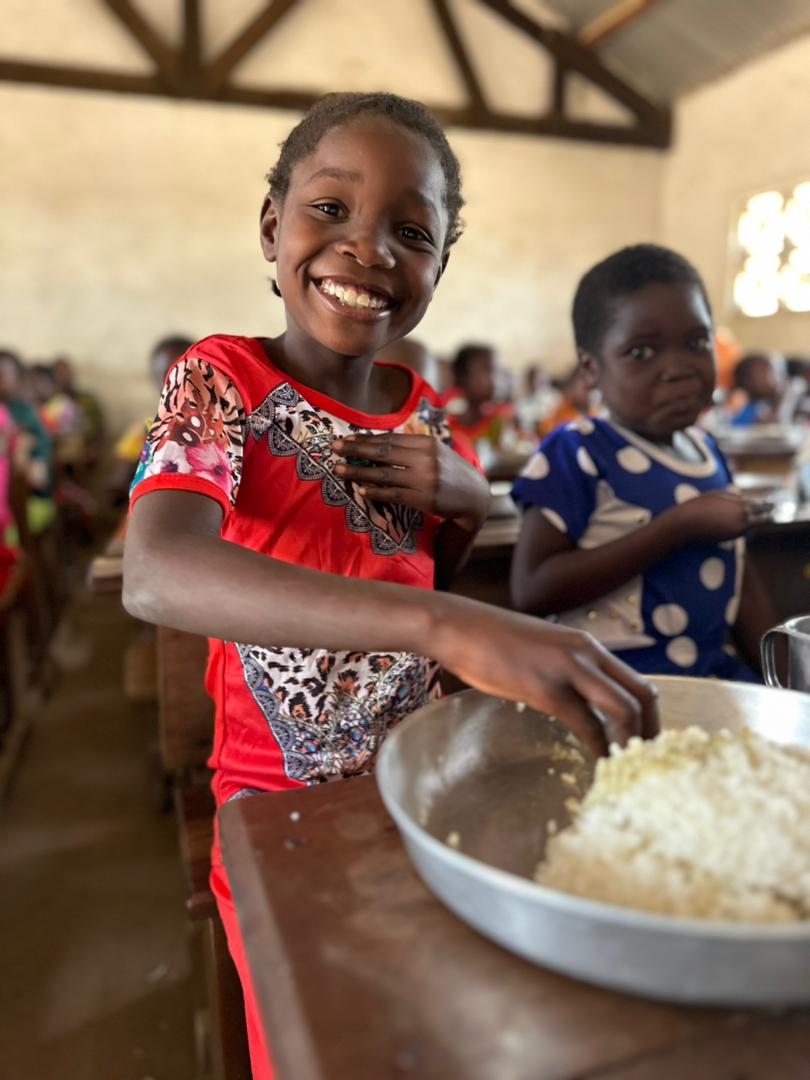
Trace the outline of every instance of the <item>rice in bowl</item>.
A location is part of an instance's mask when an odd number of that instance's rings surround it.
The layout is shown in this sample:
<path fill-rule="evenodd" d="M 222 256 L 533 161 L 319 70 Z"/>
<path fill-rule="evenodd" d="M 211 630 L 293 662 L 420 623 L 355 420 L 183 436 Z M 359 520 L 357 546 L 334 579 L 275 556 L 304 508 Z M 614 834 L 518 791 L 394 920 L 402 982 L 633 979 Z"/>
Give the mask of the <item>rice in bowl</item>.
<path fill-rule="evenodd" d="M 612 748 L 611 757 L 598 761 L 594 781 L 571 825 L 549 839 L 544 860 L 538 867 L 534 878 L 543 885 L 586 898 L 660 914 L 753 923 L 788 923 L 810 919 L 810 749 L 775 744 L 750 731 L 709 733 L 694 726 L 681 730 L 666 730 L 653 740 L 631 739 L 626 749 Z"/>

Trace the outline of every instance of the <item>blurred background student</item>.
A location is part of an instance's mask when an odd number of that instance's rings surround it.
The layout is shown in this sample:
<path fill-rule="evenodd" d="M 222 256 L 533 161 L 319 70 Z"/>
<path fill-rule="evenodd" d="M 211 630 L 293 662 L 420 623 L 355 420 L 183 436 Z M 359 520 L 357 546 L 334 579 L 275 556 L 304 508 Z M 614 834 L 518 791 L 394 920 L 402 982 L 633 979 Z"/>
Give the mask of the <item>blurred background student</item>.
<path fill-rule="evenodd" d="M 472 444 L 484 467 L 501 452 L 511 450 L 516 442 L 518 429 L 514 406 L 511 401 L 498 398 L 498 385 L 504 385 L 500 377 L 500 366 L 498 354 L 493 345 L 476 343 L 463 345 L 457 352 L 452 365 L 453 384 L 446 398 L 448 421 L 452 430 Z"/>
<path fill-rule="evenodd" d="M 144 446 L 150 418 L 143 417 L 132 421 L 117 440 L 112 451 L 113 464 L 109 484 L 111 497 L 116 506 L 123 506 L 127 501 L 130 484 Z M 152 347 L 148 363 L 150 377 L 158 395 L 162 388 L 168 371 L 172 364 L 182 356 L 193 343 L 191 338 L 177 333 L 158 340 Z"/>

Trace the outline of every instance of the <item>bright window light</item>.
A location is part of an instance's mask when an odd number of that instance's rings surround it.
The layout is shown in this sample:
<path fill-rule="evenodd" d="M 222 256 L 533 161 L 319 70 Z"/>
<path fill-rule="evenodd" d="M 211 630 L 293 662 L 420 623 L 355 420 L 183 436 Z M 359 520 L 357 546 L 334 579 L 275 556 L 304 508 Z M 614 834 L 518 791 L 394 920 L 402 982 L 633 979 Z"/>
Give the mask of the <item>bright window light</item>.
<path fill-rule="evenodd" d="M 760 192 L 751 196 L 739 215 L 736 233 L 737 248 L 736 252 L 737 270 L 733 286 L 734 302 L 744 315 L 755 318 L 776 314 L 781 308 L 796 312 L 810 312 L 810 180 L 797 184 L 792 190 Z"/>

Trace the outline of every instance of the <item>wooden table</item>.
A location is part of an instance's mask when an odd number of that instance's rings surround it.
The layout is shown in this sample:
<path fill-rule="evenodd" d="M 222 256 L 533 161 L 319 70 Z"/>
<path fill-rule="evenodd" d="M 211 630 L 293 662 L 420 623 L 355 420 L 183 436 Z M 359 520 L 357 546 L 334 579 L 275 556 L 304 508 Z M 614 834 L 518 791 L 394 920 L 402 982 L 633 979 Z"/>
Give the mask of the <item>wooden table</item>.
<path fill-rule="evenodd" d="M 425 1080 L 574 1080 L 806 1080 L 810 1075 L 810 1012 L 773 1013 L 688 1008 L 650 1002 L 590 987 L 523 962 L 470 930 L 429 894 L 413 870 L 394 826 L 382 806 L 372 776 L 236 801 L 220 810 L 222 844 L 259 1003 L 280 1080 L 375 1080 L 408 1076 Z"/>
<path fill-rule="evenodd" d="M 101 553 L 92 558 L 88 571 L 87 578 L 88 589 L 95 594 L 107 594 L 116 592 L 120 594 L 123 582 L 123 563 L 124 541 L 127 523 L 127 515 L 123 514 L 113 534 L 105 545 Z"/>

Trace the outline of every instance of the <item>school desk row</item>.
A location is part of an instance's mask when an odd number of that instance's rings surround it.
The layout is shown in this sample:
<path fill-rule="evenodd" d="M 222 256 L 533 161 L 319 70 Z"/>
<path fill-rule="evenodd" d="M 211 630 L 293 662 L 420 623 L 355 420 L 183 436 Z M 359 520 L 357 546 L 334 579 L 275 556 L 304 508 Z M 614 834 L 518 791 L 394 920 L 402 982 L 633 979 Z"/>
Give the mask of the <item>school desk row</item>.
<path fill-rule="evenodd" d="M 800 504 L 782 503 L 774 520 L 752 531 L 747 538 L 748 557 L 756 567 L 771 596 L 778 620 L 795 615 L 810 613 L 810 502 Z M 471 558 L 454 583 L 453 592 L 507 607 L 509 568 L 513 549 L 519 533 L 520 523 L 518 516 L 489 518 L 476 539 Z M 94 593 L 120 593 L 122 585 L 123 539 L 117 534 L 109 542 L 104 551 L 93 559 L 89 568 L 88 585 Z"/>

